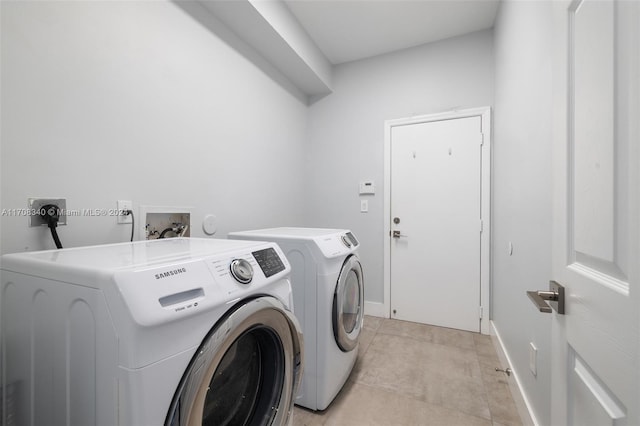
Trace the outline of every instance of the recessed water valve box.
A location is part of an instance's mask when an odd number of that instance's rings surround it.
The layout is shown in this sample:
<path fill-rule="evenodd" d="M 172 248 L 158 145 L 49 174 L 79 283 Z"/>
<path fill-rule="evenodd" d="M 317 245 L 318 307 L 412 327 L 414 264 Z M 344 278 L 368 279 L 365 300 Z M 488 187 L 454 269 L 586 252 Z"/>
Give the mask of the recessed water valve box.
<path fill-rule="evenodd" d="M 189 207 L 159 206 L 146 206 L 144 205 L 140 207 L 140 227 L 139 229 L 140 235 L 144 235 L 147 240 L 163 238 L 184 237 L 191 237 L 191 219 L 193 208 Z"/>

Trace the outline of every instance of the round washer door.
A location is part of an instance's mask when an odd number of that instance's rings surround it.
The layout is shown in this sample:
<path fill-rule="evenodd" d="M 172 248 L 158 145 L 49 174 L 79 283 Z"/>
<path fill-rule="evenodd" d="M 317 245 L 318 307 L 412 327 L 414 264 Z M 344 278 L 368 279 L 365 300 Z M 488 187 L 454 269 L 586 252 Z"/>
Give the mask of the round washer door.
<path fill-rule="evenodd" d="M 333 324 L 334 336 L 337 344 L 343 352 L 348 352 L 356 348 L 363 321 L 364 305 L 364 282 L 362 268 L 358 259 L 355 255 L 351 255 L 345 260 L 339 276 L 333 300 Z"/>
<path fill-rule="evenodd" d="M 190 364 L 182 379 L 167 415 L 165 426 L 226 425 L 286 425 L 293 410 L 293 404 L 301 378 L 303 350 L 302 333 L 297 321 L 277 298 L 265 296 L 245 302 L 219 321 L 204 340 Z"/>

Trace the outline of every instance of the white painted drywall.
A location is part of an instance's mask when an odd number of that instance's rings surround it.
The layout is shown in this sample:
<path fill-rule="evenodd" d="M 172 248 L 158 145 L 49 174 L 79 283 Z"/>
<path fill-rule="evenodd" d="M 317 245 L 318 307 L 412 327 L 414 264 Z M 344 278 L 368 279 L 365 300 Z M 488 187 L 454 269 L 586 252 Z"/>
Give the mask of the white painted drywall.
<path fill-rule="evenodd" d="M 551 34 L 551 2 L 527 2 L 506 0 L 501 3 L 495 27 L 495 82 L 493 211 L 493 258 L 492 319 L 504 345 L 530 406 L 534 420 L 540 424 L 550 424 L 550 315 L 538 312 L 526 295 L 526 290 L 547 290 L 551 275 L 551 129 L 552 121 Z M 537 377 L 529 371 L 529 342 L 533 342 L 537 349 Z M 509 243 L 513 243 L 513 254 L 509 256 Z"/>
<path fill-rule="evenodd" d="M 204 236 L 201 222 L 208 212 L 218 216 L 218 236 L 224 237 L 228 231 L 261 227 L 303 224 L 304 142 L 308 107 L 172 2 L 133 1 L 129 2 L 2 2 L 1 113 L 1 205 L 3 209 L 24 208 L 30 196 L 65 197 L 69 209 L 116 208 L 116 200 L 133 200 L 134 210 L 140 205 L 193 206 L 191 236 Z M 58 230 L 65 247 L 128 241 L 130 225 L 117 225 L 115 217 L 69 217 L 67 226 Z M 1 253 L 54 248 L 46 228 L 27 228 L 27 217 L 1 217 Z"/>
<path fill-rule="evenodd" d="M 384 124 L 385 120 L 493 104 L 493 70 L 492 31 L 486 30 L 468 35 L 355 62 L 340 65 L 335 68 L 333 78 L 333 93 L 315 102 L 310 108 L 308 137 L 309 149 L 308 188 L 312 196 L 307 205 L 307 222 L 309 226 L 351 228 L 362 243 L 360 255 L 365 273 L 365 299 L 370 302 L 383 303 L 383 166 Z M 359 182 L 373 180 L 376 186 L 376 195 L 358 196 Z M 360 213 L 360 199 L 369 200 L 369 213 Z"/>

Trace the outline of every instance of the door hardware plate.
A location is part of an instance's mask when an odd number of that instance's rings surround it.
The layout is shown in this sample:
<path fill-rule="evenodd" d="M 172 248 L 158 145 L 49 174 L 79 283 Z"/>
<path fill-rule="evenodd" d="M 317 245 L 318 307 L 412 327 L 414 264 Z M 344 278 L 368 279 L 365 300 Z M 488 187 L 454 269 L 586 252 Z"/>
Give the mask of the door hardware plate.
<path fill-rule="evenodd" d="M 550 300 L 549 303 L 554 310 L 559 314 L 565 314 L 565 287 L 556 282 L 552 280 L 549 284 L 549 289 L 553 292 L 558 294 L 557 300 Z"/>

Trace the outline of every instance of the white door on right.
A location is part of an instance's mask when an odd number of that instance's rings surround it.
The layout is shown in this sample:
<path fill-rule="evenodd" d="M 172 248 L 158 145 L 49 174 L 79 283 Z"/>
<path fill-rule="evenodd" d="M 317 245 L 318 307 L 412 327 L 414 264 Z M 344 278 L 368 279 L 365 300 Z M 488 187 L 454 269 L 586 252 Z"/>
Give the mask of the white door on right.
<path fill-rule="evenodd" d="M 553 278 L 566 288 L 566 315 L 552 313 L 552 425 L 640 425 L 640 125 L 640 2 L 604 0 L 559 1 L 553 2 L 554 32 L 553 60 L 554 74 L 554 183 Z"/>

